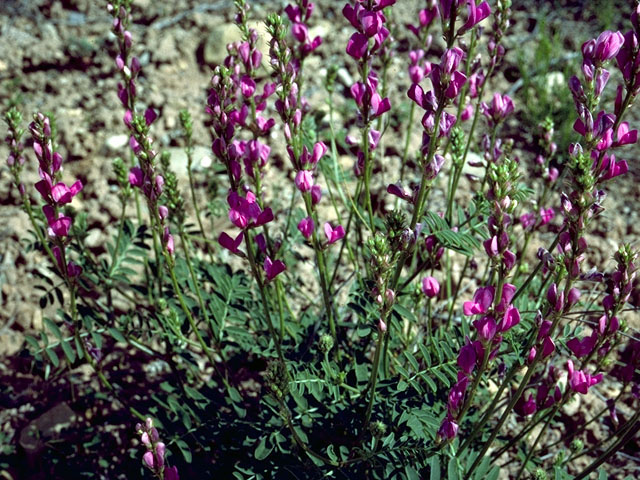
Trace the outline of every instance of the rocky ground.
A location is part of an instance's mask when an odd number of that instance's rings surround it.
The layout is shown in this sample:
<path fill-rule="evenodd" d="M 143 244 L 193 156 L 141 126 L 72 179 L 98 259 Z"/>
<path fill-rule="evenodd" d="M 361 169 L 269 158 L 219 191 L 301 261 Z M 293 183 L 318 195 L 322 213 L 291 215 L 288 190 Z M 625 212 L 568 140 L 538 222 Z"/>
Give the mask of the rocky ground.
<path fill-rule="evenodd" d="M 80 178 L 85 186 L 83 194 L 74 200 L 74 207 L 88 214 L 89 235 L 86 245 L 99 256 L 120 215 L 112 166 L 114 157 L 127 155 L 127 137 L 121 121 L 122 112 L 116 97 L 115 46 L 104 2 L 85 0 L 6 0 L 0 3 L 0 99 L 2 110 L 11 102 L 18 104 L 27 119 L 33 111 L 54 112 L 59 133 L 60 150 L 65 160 L 65 179 Z M 178 112 L 187 107 L 194 117 L 197 179 L 203 187 L 206 182 L 206 172 L 211 164 L 210 137 L 204 124 L 206 93 L 213 66 L 220 63 L 226 54 L 225 44 L 239 39 L 238 31 L 231 21 L 233 6 L 231 0 L 155 2 L 151 0 L 135 0 L 132 33 L 144 73 L 139 82 L 140 98 L 161 114 L 153 129 L 158 147 L 172 153 L 172 163 L 184 185 L 186 181 L 185 157 L 181 145 Z M 60 395 L 40 397 L 43 388 L 53 392 L 53 384 L 44 382 L 38 372 L 33 372 L 24 343 L 24 334 L 38 334 L 43 328 L 43 318 L 56 312 L 38 307 L 41 292 L 34 288 L 48 268 L 38 252 L 25 250 L 30 225 L 11 183 L 10 174 L 2 162 L 0 169 L 0 380 L 0 458 L 15 451 L 23 461 L 38 463 L 28 453 L 39 451 L 28 431 L 35 428 L 42 434 L 55 436 L 54 431 L 76 421 L 76 413 Z M 509 89 L 518 78 L 518 59 L 533 50 L 542 18 L 567 52 L 577 52 L 582 41 L 597 34 L 606 20 L 610 28 L 629 28 L 622 16 L 609 21 L 595 16 L 601 2 L 591 2 L 591 6 L 539 2 L 541 11 L 514 2 L 514 36 L 508 41 L 511 48 L 497 82 Z M 611 266 L 611 254 L 622 241 L 637 243 L 640 234 L 639 201 L 640 164 L 636 149 L 629 154 L 631 173 L 618 181 L 606 204 L 607 211 L 590 239 L 590 263 L 595 267 Z M 353 62 L 345 62 L 344 48 L 351 29 L 340 13 L 341 6 L 319 0 L 311 34 L 324 36 L 325 43 L 306 67 L 314 79 L 322 79 L 329 63 L 343 64 L 338 77 L 342 89 L 350 87 L 354 73 Z M 406 102 L 405 56 L 409 46 L 409 33 L 399 30 L 400 50 L 392 65 L 392 75 L 402 81 L 391 94 L 392 102 Z M 395 9 L 399 24 L 413 19 L 416 2 L 400 1 Z M 319 82 L 314 80 L 306 93 L 312 105 L 324 110 L 324 93 Z M 283 2 L 255 1 L 251 17 L 259 19 Z M 35 158 L 29 153 L 23 182 L 30 187 L 37 179 Z M 532 133 L 516 139 L 524 163 L 534 158 L 527 147 Z M 640 327 L 638 315 L 630 312 L 627 318 L 635 328 Z M 344 152 L 341 162 L 350 169 L 353 160 Z M 0 461 L 0 477 L 13 478 Z M 348 108 L 339 103 L 338 115 L 349 115 Z M 0 145 L 0 160 L 8 157 L 7 147 Z M 568 32 L 581 32 L 571 37 Z"/>

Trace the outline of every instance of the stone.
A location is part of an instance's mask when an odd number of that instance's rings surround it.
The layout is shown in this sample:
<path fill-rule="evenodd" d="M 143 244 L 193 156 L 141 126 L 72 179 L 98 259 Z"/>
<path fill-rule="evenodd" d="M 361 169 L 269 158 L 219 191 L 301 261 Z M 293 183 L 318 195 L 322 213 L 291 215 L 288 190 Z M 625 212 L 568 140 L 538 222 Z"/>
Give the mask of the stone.
<path fill-rule="evenodd" d="M 88 231 L 88 235 L 85 239 L 85 246 L 92 249 L 95 248 L 104 247 L 105 242 L 104 241 L 103 230 L 95 228 Z"/>
<path fill-rule="evenodd" d="M 69 428 L 76 420 L 76 413 L 64 402 L 57 405 L 41 415 L 22 429 L 19 435 L 19 444 L 25 451 L 29 459 L 34 460 L 37 455 L 45 448 L 46 443 L 58 437 L 63 430 Z"/>
<path fill-rule="evenodd" d="M 171 168 L 178 178 L 179 182 L 188 182 L 188 170 L 187 172 L 188 161 L 186 153 L 182 147 L 172 147 L 165 150 L 171 155 L 171 160 L 170 162 Z M 192 156 L 192 171 L 200 172 L 210 167 L 213 161 L 211 151 L 208 147 L 200 146 L 195 146 Z M 186 185 L 189 183 L 183 183 Z"/>
<path fill-rule="evenodd" d="M 228 22 L 221 16 L 216 28 L 215 26 L 208 35 L 204 43 L 203 50 L 203 59 L 206 64 L 211 65 L 221 65 L 228 54 L 226 46 L 230 43 L 241 41 L 242 37 L 241 33 L 235 24 Z M 262 61 L 263 66 L 268 67 L 269 60 L 268 36 L 264 22 L 249 22 L 249 27 L 255 29 L 260 37 L 258 41 L 258 48 L 261 52 L 263 56 Z"/>
<path fill-rule="evenodd" d="M 153 51 L 153 57 L 154 61 L 161 63 L 167 63 L 171 62 L 180 56 L 176 46 L 175 36 L 171 34 L 167 34 L 161 36 L 160 40 L 157 46 Z"/>
<path fill-rule="evenodd" d="M 109 137 L 105 142 L 105 150 L 109 153 L 118 153 L 128 144 L 129 140 L 129 136 L 125 134 L 114 135 Z"/>

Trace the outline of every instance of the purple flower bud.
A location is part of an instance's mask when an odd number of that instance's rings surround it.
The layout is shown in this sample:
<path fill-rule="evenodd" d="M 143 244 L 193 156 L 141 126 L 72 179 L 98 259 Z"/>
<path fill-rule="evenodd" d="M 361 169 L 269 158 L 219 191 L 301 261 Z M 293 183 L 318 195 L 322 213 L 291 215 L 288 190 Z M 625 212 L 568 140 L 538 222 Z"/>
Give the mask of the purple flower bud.
<path fill-rule="evenodd" d="M 427 297 L 431 298 L 436 297 L 439 293 L 440 289 L 440 285 L 437 280 L 433 277 L 429 276 L 422 279 L 422 291 Z"/>
<path fill-rule="evenodd" d="M 313 173 L 309 170 L 300 170 L 297 174 L 295 179 L 295 183 L 297 187 L 301 192 L 305 193 L 311 191 L 314 182 L 313 177 Z"/>

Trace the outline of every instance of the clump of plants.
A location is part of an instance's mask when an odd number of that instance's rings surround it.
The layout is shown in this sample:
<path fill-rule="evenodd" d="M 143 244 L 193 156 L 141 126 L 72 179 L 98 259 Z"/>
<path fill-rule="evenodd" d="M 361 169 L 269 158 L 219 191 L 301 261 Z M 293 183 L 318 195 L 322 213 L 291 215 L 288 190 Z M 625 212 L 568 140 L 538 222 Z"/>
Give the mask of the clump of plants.
<path fill-rule="evenodd" d="M 243 39 L 228 46 L 228 57 L 212 73 L 208 96 L 197 106 L 207 112 L 212 152 L 223 173 L 224 187 L 213 194 L 225 199 L 229 221 L 222 231 L 213 230 L 192 174 L 193 123 L 188 110 L 179 115 L 189 166 L 189 185 L 182 185 L 154 141 L 153 126 L 158 114 L 146 105 L 136 86 L 143 66 L 133 53 L 132 0 L 113 0 L 107 6 L 118 48 L 114 61 L 123 131 L 129 135 L 129 155 L 112 163 L 122 214 L 104 254 L 97 257 L 85 246 L 86 223 L 72 200 L 92 186 L 65 178 L 51 117 L 37 112 L 25 130 L 22 114 L 14 106 L 6 114 L 9 169 L 32 228 L 33 246 L 44 254 L 54 277 L 43 303 L 57 300 L 59 308 L 39 338 L 28 337 L 29 348 L 46 377 L 89 364 L 100 386 L 93 392 L 129 413 L 132 451 L 147 478 L 354 478 L 407 479 L 588 478 L 635 438 L 640 422 L 640 343 L 624 320 L 637 272 L 638 251 L 627 243 L 612 252 L 614 268 L 600 272 L 590 260 L 589 238 L 619 177 L 628 171 L 624 148 L 637 142 L 637 130 L 625 120 L 640 89 L 640 6 L 631 10 L 628 33 L 606 31 L 581 46 L 582 69 L 568 80 L 574 106 L 573 141 L 566 152 L 556 147 L 552 120 L 541 121 L 536 146 L 517 145 L 502 129 L 520 106 L 496 86 L 510 25 L 510 1 L 443 0 L 422 2 L 413 25 L 393 24 L 394 0 L 351 0 L 341 11 L 353 31 L 344 49 L 344 66 L 356 73 L 353 84 L 341 92 L 333 66 L 322 81 L 329 107 L 325 129 L 305 94 L 317 75 L 305 62 L 323 47 L 323 38 L 310 36 L 315 5 L 307 0 L 298 0 L 265 18 L 269 59 L 264 59 L 246 0 L 235 0 L 235 20 Z M 138 394 L 125 396 L 119 371 L 133 351 L 165 372 L 160 380 L 141 378 Z M 396 132 L 390 126 L 399 109 L 388 93 L 399 84 L 387 68 L 393 56 L 406 59 L 409 118 Z M 619 393 L 582 412 L 575 427 L 568 431 L 564 406 L 583 396 L 585 408 L 603 383 L 616 381 Z M 352 117 L 336 123 L 334 96 L 346 94 Z M 35 185 L 22 183 L 22 168 L 37 169 L 40 179 Z M 409 39 L 411 52 L 399 51 L 399 35 Z M 109 465 L 109 476 L 121 473 L 116 465 Z M 596 438 L 585 433 L 597 424 Z M 347 128 L 346 140 L 335 136 Z"/>

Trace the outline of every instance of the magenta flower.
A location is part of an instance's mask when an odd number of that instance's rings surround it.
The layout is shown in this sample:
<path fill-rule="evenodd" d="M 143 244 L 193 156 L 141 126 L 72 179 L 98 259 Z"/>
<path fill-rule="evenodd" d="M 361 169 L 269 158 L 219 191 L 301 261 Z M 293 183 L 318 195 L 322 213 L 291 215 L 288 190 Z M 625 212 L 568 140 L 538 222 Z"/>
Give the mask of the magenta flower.
<path fill-rule="evenodd" d="M 179 477 L 178 470 L 176 466 L 172 466 L 172 467 L 165 468 L 164 475 L 164 480 L 179 480 Z"/>
<path fill-rule="evenodd" d="M 270 281 L 274 279 L 279 274 L 286 270 L 286 265 L 280 260 L 276 260 L 274 263 L 269 256 L 266 256 L 264 263 L 264 269 L 268 280 Z"/>
<path fill-rule="evenodd" d="M 429 276 L 422 279 L 422 290 L 425 295 L 430 298 L 436 297 L 439 293 L 440 289 L 440 285 L 438 281 L 433 277 Z"/>
<path fill-rule="evenodd" d="M 485 316 L 480 319 L 474 321 L 473 325 L 478 332 L 478 336 L 482 342 L 487 342 L 493 339 L 497 331 L 497 325 L 495 319 L 491 316 Z"/>
<path fill-rule="evenodd" d="M 593 329 L 591 336 L 583 338 L 584 339 L 580 340 L 576 337 L 572 339 L 567 342 L 567 347 L 579 358 L 586 356 L 592 352 L 597 342 L 598 338 L 598 331 Z"/>
<path fill-rule="evenodd" d="M 350 38 L 347 44 L 346 53 L 356 60 L 358 60 L 363 57 L 367 50 L 368 46 L 368 38 L 363 34 L 356 32 Z"/>
<path fill-rule="evenodd" d="M 519 399 L 515 407 L 515 411 L 522 416 L 526 416 L 531 415 L 537 411 L 537 405 L 531 392 L 525 401 L 524 395 Z"/>
<path fill-rule="evenodd" d="M 324 229 L 328 242 L 328 244 L 332 244 L 341 239 L 345 236 L 345 232 L 342 226 L 338 225 L 334 230 L 330 223 L 326 222 L 324 225 Z"/>
<path fill-rule="evenodd" d="M 553 208 L 549 208 L 547 209 L 541 208 L 539 212 L 540 213 L 541 221 L 541 225 L 545 225 L 551 221 L 554 217 L 555 213 Z"/>
<path fill-rule="evenodd" d="M 520 322 L 520 316 L 519 312 L 517 308 L 513 306 L 509 306 L 506 311 L 499 325 L 499 331 L 504 332 L 516 325 Z"/>
<path fill-rule="evenodd" d="M 490 106 L 484 102 L 481 103 L 481 111 L 487 119 L 490 126 L 496 125 L 504 121 L 508 115 L 514 111 L 514 105 L 512 99 L 507 95 L 502 95 L 499 93 L 495 93 Z"/>
<path fill-rule="evenodd" d="M 238 236 L 234 239 L 226 233 L 222 232 L 219 237 L 218 241 L 221 246 L 229 250 L 233 253 L 238 254 L 240 253 L 239 248 L 243 240 L 244 236 L 244 232 L 240 232 Z"/>
<path fill-rule="evenodd" d="M 593 376 L 588 373 L 581 370 L 575 370 L 572 360 L 567 361 L 568 376 L 570 388 L 577 393 L 586 394 L 591 386 L 595 385 L 601 382 L 603 377 L 602 373 Z"/>
<path fill-rule="evenodd" d="M 464 302 L 463 309 L 464 314 L 468 316 L 487 313 L 493 301 L 495 293 L 495 287 L 489 286 L 479 288 L 474 295 L 473 301 Z"/>
<path fill-rule="evenodd" d="M 505 283 L 503 286 L 502 294 L 500 302 L 496 308 L 496 312 L 505 312 L 510 305 L 511 302 L 517 290 L 514 284 Z"/>
<path fill-rule="evenodd" d="M 43 212 L 47 220 L 49 227 L 49 234 L 52 236 L 66 237 L 68 235 L 71 225 L 72 221 L 70 217 L 65 216 L 59 211 L 57 218 L 54 213 L 54 209 L 49 205 L 44 205 L 43 208 Z"/>
<path fill-rule="evenodd" d="M 599 35 L 597 39 L 593 39 L 586 42 L 582 45 L 582 53 L 585 60 L 589 60 L 598 65 L 600 65 L 606 61 L 616 57 L 625 42 L 624 36 L 619 32 L 604 31 Z"/>
<path fill-rule="evenodd" d="M 83 186 L 82 182 L 78 179 L 71 187 L 67 187 L 62 181 L 53 186 L 51 190 L 51 195 L 54 201 L 59 205 L 66 204 L 71 202 L 73 197 L 82 190 Z"/>
<path fill-rule="evenodd" d="M 450 414 L 455 414 L 459 409 L 464 399 L 465 394 L 468 386 L 469 380 L 465 374 L 458 372 L 458 381 L 451 390 L 448 397 L 448 402 L 447 407 Z"/>
<path fill-rule="evenodd" d="M 487 1 L 483 1 L 480 5 L 476 5 L 476 0 L 467 0 L 468 18 L 464 25 L 458 30 L 457 35 L 461 35 L 472 28 L 490 15 L 491 9 Z"/>
<path fill-rule="evenodd" d="M 457 436 L 458 429 L 458 425 L 450 414 L 447 414 L 440 427 L 438 431 L 438 435 L 441 439 L 446 440 L 451 440 Z"/>
<path fill-rule="evenodd" d="M 472 343 L 466 343 L 460 350 L 457 360 L 457 364 L 463 372 L 467 374 L 467 375 L 471 374 L 475 367 L 477 358 L 476 349 Z"/>
<path fill-rule="evenodd" d="M 398 197 L 411 203 L 414 201 L 412 193 L 403 188 L 399 183 L 395 184 L 389 184 L 387 187 L 387 193 Z"/>
<path fill-rule="evenodd" d="M 297 228 L 306 239 L 310 238 L 314 230 L 315 226 L 313 219 L 310 217 L 305 217 L 298 223 Z"/>
<path fill-rule="evenodd" d="M 168 226 L 165 226 L 163 234 L 163 242 L 169 254 L 173 254 L 175 249 L 173 236 L 171 234 Z"/>
<path fill-rule="evenodd" d="M 313 172 L 309 170 L 300 170 L 297 174 L 295 179 L 295 183 L 298 189 L 303 193 L 310 192 L 314 184 Z"/>
<path fill-rule="evenodd" d="M 534 213 L 530 212 L 524 214 L 520 216 L 520 221 L 524 230 L 527 230 L 531 228 L 536 222 L 536 218 Z"/>

